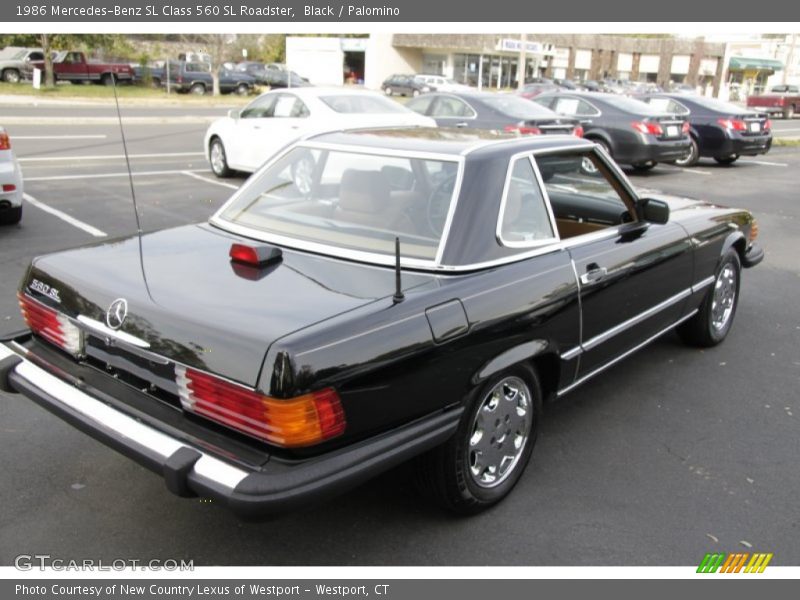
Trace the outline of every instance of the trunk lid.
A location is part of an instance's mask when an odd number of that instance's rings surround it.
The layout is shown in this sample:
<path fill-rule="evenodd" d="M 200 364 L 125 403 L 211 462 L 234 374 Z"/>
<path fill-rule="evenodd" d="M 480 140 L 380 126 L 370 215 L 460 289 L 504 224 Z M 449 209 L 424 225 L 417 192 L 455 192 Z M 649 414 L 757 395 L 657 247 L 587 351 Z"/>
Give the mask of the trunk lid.
<path fill-rule="evenodd" d="M 141 240 L 141 258 L 137 236 L 36 258 L 24 284 L 25 291 L 73 318 L 80 316 L 105 324 L 107 311 L 114 300 L 124 298 L 127 303 L 127 317 L 119 331 L 147 342 L 147 351 L 179 363 L 221 375 L 236 382 L 255 387 L 266 351 L 274 340 L 394 293 L 394 270 L 316 256 L 284 249 L 282 261 L 262 269 L 233 266 L 228 255 L 231 243 L 260 244 L 204 225 L 191 225 L 144 235 Z M 169 379 L 164 367 L 127 356 L 139 371 L 150 369 L 150 373 L 137 373 L 142 380 Z M 102 335 L 93 335 L 88 347 L 101 354 L 124 354 L 123 348 L 103 349 Z M 403 273 L 404 289 L 419 285 L 430 277 L 422 274 Z M 53 290 L 46 296 L 36 291 L 43 289 Z"/>

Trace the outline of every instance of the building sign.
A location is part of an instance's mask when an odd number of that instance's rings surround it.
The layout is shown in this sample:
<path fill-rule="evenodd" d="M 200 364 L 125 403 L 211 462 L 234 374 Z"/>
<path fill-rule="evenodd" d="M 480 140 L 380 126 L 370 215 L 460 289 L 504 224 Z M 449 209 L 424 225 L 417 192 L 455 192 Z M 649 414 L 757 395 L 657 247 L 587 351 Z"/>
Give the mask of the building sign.
<path fill-rule="evenodd" d="M 543 44 L 539 42 L 527 41 L 525 43 L 525 49 L 526 53 L 545 55 L 553 55 L 553 44 Z M 501 39 L 495 48 L 500 51 L 513 52 L 520 52 L 522 49 L 522 41 L 515 39 Z"/>
<path fill-rule="evenodd" d="M 340 38 L 340 44 L 342 52 L 364 52 L 367 48 L 368 38 Z"/>

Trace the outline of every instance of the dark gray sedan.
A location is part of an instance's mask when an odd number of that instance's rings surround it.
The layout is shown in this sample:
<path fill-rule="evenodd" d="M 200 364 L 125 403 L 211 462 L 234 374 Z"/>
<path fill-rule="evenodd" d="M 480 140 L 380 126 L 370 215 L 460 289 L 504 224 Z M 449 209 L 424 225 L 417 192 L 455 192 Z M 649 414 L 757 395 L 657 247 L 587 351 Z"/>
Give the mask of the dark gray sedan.
<path fill-rule="evenodd" d="M 619 163 L 629 164 L 638 170 L 648 170 L 660 162 L 668 162 L 682 159 L 689 154 L 691 147 L 688 123 L 684 117 L 659 110 L 641 101 L 613 94 L 584 92 L 559 92 L 542 94 L 531 100 L 553 110 L 558 114 L 579 119 L 584 131 L 584 136 L 601 146 Z"/>
<path fill-rule="evenodd" d="M 405 105 L 412 110 L 435 119 L 439 127 L 472 128 L 522 134 L 564 134 L 582 136 L 583 131 L 578 120 L 574 118 L 561 116 L 548 109 L 516 95 L 477 91 L 473 92 L 444 93 L 440 92 L 425 94 L 410 101 Z"/>

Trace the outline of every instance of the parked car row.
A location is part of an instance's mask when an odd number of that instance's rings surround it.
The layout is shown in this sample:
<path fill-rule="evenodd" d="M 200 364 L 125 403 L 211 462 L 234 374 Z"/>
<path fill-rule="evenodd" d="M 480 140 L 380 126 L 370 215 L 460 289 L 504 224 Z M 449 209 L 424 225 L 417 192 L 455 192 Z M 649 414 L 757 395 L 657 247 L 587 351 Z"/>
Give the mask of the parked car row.
<path fill-rule="evenodd" d="M 156 63 L 145 66 L 134 67 L 134 82 L 139 83 L 145 79 L 145 69 L 149 77 L 152 85 L 156 87 L 165 87 L 168 79 L 172 89 L 180 93 L 187 93 L 202 95 L 210 92 L 213 88 L 213 79 L 209 64 L 202 62 L 174 61 L 171 60 L 167 63 Z M 224 94 L 233 93 L 244 95 L 252 93 L 256 87 L 256 79 L 243 72 L 220 68 L 218 74 L 220 92 Z"/>
<path fill-rule="evenodd" d="M 433 91 L 441 91 L 454 92 L 469 91 L 473 89 L 468 86 L 458 83 L 451 79 L 438 75 L 431 75 L 421 74 L 417 75 L 399 74 L 389 76 L 382 84 L 381 88 L 387 96 L 399 95 L 400 96 L 411 96 L 415 97 L 421 94 Z"/>
<path fill-rule="evenodd" d="M 22 206 L 24 189 L 21 169 L 14 153 L 8 133 L 4 128 L 0 125 L 0 225 L 12 225 L 20 222 L 22 215 Z"/>

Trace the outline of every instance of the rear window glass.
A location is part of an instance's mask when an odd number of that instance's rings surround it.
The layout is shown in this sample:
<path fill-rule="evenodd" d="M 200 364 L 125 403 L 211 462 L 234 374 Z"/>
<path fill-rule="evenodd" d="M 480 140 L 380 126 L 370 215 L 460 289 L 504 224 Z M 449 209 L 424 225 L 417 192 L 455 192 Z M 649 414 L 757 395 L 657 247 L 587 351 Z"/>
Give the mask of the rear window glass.
<path fill-rule="evenodd" d="M 658 115 L 663 113 L 664 111 L 639 100 L 622 96 L 604 96 L 603 99 L 606 103 L 620 110 L 636 114 L 647 115 Z"/>
<path fill-rule="evenodd" d="M 551 117 L 555 115 L 547 108 L 531 101 L 517 96 L 504 94 L 498 94 L 494 96 L 481 97 L 481 101 L 492 108 L 511 117 L 523 120 L 532 118 Z"/>

